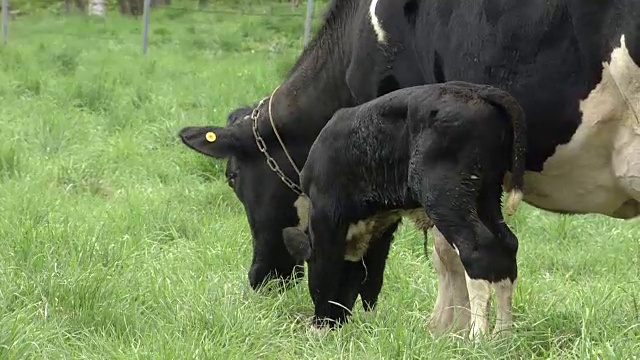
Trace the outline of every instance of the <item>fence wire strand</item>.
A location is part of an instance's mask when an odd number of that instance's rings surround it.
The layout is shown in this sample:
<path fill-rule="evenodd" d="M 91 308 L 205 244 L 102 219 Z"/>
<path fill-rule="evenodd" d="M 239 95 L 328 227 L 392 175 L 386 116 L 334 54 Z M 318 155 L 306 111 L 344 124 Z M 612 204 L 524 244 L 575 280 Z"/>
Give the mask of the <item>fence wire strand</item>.
<path fill-rule="evenodd" d="M 294 13 L 267 13 L 249 12 L 243 11 L 219 10 L 202 9 L 188 8 L 178 7 L 162 6 L 161 10 L 167 9 L 171 10 L 198 13 L 222 14 L 233 15 L 259 16 L 272 17 L 289 17 L 304 18 L 306 14 Z"/>
<path fill-rule="evenodd" d="M 263 12 L 238 10 L 240 11 L 217 9 L 195 8 L 168 6 L 162 6 L 151 10 L 152 14 L 155 11 L 170 11 L 194 13 L 213 14 L 259 17 L 280 18 L 305 18 L 303 41 L 305 46 L 307 42 L 313 20 L 317 18 L 313 13 L 314 0 L 307 0 L 307 13 L 279 13 L 267 10 Z M 60 35 L 64 37 L 69 37 L 86 38 L 87 34 L 79 33 L 63 32 L 55 31 L 53 34 L 50 30 L 30 29 L 27 34 L 20 31 L 14 34 L 19 38 L 30 37 L 38 35 Z M 125 34 L 112 35 L 104 34 L 91 34 L 92 37 L 108 40 L 123 40 L 134 34 Z M 7 36 L 9 25 L 8 15 L 2 24 L 4 35 L 4 42 L 7 43 Z M 3 11 L 5 17 L 7 12 L 7 6 L 4 6 Z M 8 0 L 1 0 L 6 4 Z"/>

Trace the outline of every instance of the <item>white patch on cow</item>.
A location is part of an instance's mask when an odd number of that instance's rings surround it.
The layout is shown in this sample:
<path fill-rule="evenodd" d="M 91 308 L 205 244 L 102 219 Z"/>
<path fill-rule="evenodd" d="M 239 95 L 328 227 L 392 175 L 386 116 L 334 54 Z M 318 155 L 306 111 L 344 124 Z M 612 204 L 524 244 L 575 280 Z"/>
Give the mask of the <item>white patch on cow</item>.
<path fill-rule="evenodd" d="M 509 279 L 505 279 L 497 283 L 493 283 L 492 286 L 495 291 L 497 300 L 496 323 L 493 332 L 494 335 L 503 335 L 509 332 L 513 324 L 512 317 L 512 299 L 517 280 L 512 283 Z"/>
<path fill-rule="evenodd" d="M 469 338 L 472 340 L 477 340 L 483 335 L 487 334 L 489 325 L 488 316 L 490 311 L 491 301 L 491 284 L 489 281 L 477 279 L 471 279 L 465 271 L 465 277 L 469 294 L 471 317 L 471 328 L 469 334 Z"/>
<path fill-rule="evenodd" d="M 386 43 L 386 34 L 382 27 L 381 23 L 379 19 L 376 15 L 376 9 L 378 0 L 372 0 L 369 10 L 370 20 L 377 38 L 377 41 L 381 44 Z"/>
<path fill-rule="evenodd" d="M 524 201 L 549 210 L 569 211 L 580 213 L 598 213 L 614 217 L 629 219 L 640 215 L 640 120 L 636 117 L 640 115 L 640 68 L 633 61 L 626 46 L 624 34 L 620 39 L 620 45 L 612 51 L 610 63 L 603 63 L 602 80 L 579 105 L 583 115 L 582 122 L 569 142 L 557 147 L 555 152 L 545 163 L 542 173 L 526 172 L 524 180 L 525 186 Z"/>

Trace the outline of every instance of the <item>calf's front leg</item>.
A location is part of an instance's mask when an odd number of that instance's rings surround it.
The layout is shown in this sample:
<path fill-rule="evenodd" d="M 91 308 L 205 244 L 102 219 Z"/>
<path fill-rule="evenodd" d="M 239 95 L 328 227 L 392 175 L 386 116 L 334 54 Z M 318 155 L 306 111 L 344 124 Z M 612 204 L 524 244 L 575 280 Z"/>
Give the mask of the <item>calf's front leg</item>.
<path fill-rule="evenodd" d="M 361 266 L 365 272 L 363 281 L 357 284 L 363 305 L 364 311 L 374 311 L 383 285 L 384 271 L 386 266 L 386 262 L 395 231 L 396 231 L 401 220 L 399 220 L 377 235 L 373 238 L 362 261 Z"/>
<path fill-rule="evenodd" d="M 321 327 L 328 325 L 332 328 L 347 319 L 349 308 L 333 300 L 340 298 L 339 288 L 343 287 L 342 282 L 351 283 L 352 279 L 342 279 L 343 271 L 349 269 L 348 273 L 353 272 L 349 277 L 357 275 L 350 264 L 345 264 L 344 258 L 346 242 L 347 227 L 334 222 L 330 212 L 323 207 L 312 204 L 310 208 L 309 219 L 309 232 L 313 249 L 308 262 L 308 286 L 315 307 L 314 316 L 314 326 Z M 354 302 L 357 295 L 357 288 L 353 287 L 355 296 L 346 296 L 350 303 L 352 297 Z"/>

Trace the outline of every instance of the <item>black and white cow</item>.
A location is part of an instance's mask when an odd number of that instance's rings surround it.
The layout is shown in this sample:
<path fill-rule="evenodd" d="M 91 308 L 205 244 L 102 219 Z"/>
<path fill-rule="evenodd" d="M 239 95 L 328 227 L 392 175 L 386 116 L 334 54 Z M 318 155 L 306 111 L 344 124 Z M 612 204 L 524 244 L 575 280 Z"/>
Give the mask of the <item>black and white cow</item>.
<path fill-rule="evenodd" d="M 269 278 L 296 279 L 303 273 L 296 270 L 301 264 L 288 253 L 282 239 L 282 229 L 296 225 L 299 220 L 293 205 L 297 198 L 298 168 L 302 167 L 314 139 L 336 110 L 365 102 L 399 88 L 455 80 L 489 84 L 512 93 L 524 109 L 528 128 L 524 200 L 533 206 L 561 213 L 595 213 L 629 220 L 640 215 L 640 3 L 634 0 L 583 1 L 505 0 L 487 1 L 465 0 L 333 0 L 328 6 L 323 24 L 277 91 L 256 107 L 254 115 L 229 125 L 224 131 L 234 139 L 224 150 L 209 153 L 187 135 L 208 127 L 183 129 L 182 138 L 186 145 L 213 157 L 232 159 L 234 170 L 233 190 L 244 205 L 253 238 L 254 253 L 248 279 L 255 289 Z M 440 280 L 432 325 L 438 332 L 468 328 L 470 324 L 465 274 L 458 255 L 435 227 L 433 261 Z M 382 276 L 386 256 L 384 247 L 369 247 L 366 265 L 370 278 L 376 270 Z M 263 152 L 256 144 L 256 133 L 264 141 Z"/>
<path fill-rule="evenodd" d="M 524 114 L 516 100 L 507 93 L 492 87 L 461 82 L 448 82 L 400 89 L 358 106 L 338 110 L 316 139 L 301 173 L 302 194 L 296 203 L 301 225 L 283 230 L 284 241 L 290 251 L 308 262 L 310 293 L 315 305 L 314 324 L 335 324 L 346 320 L 360 292 L 360 286 L 367 278 L 365 269 L 358 263 L 365 258 L 369 245 L 374 244 L 383 233 L 397 227 L 403 215 L 427 216 L 458 252 L 465 269 L 469 296 L 480 300 L 471 303 L 471 313 L 476 315 L 471 336 L 486 332 L 488 324 L 486 309 L 491 296 L 491 286 L 496 289 L 498 304 L 496 331 L 508 329 L 511 323 L 511 298 L 517 274 L 516 256 L 518 245 L 517 238 L 504 222 L 500 209 L 503 179 L 508 169 L 515 169 L 507 205 L 513 213 L 521 198 L 526 142 L 526 126 Z"/>

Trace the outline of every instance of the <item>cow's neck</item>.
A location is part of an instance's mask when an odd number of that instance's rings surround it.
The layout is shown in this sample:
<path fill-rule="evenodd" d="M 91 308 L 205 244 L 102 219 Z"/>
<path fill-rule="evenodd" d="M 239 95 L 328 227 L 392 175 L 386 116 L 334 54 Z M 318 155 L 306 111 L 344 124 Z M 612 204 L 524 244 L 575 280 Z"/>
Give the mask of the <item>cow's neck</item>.
<path fill-rule="evenodd" d="M 351 46 L 350 41 L 351 24 L 353 15 L 357 8 L 359 3 L 353 0 L 344 0 L 340 1 L 332 1 L 324 23 L 294 66 L 286 79 L 273 95 L 272 116 L 282 137 L 290 141 L 305 142 L 310 146 L 313 141 L 332 116 L 334 112 L 340 108 L 354 105 L 354 100 L 345 80 L 345 76 L 349 63 Z"/>
<path fill-rule="evenodd" d="M 346 66 L 341 59 L 328 59 L 316 64 L 316 66 L 308 68 L 303 64 L 277 91 L 273 101 L 281 105 L 274 107 L 274 115 L 285 121 L 281 126 L 285 129 L 287 137 L 294 137 L 300 139 L 313 140 L 332 116 L 334 112 L 340 108 L 353 105 L 353 99 L 344 79 L 344 74 L 346 70 Z"/>

